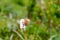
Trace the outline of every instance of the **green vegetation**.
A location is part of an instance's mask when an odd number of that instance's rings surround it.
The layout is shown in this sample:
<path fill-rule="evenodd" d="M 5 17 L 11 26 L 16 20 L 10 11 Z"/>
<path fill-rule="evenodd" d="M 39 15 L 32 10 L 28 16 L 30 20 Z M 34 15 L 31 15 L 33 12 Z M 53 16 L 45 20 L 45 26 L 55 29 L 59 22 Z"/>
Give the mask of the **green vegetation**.
<path fill-rule="evenodd" d="M 0 0 L 0 40 L 60 40 L 60 0 Z M 18 26 L 17 21 L 18 20 L 22 18 L 26 18 L 27 16 L 31 21 L 30 25 L 27 26 L 26 31 L 27 32 L 22 32 L 19 28 L 19 24 Z"/>

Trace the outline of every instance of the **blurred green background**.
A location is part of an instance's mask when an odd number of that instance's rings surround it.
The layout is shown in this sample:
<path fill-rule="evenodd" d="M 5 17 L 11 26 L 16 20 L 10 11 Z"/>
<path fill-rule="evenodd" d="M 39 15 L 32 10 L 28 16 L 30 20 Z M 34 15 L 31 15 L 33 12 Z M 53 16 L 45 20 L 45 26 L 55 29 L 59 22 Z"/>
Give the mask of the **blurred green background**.
<path fill-rule="evenodd" d="M 0 40 L 60 40 L 60 0 L 0 0 Z M 30 19 L 31 21 L 29 25 L 27 26 L 26 31 L 27 32 L 21 32 L 21 30 L 20 30 L 18 25 L 17 20 L 20 20 L 22 18 L 26 18 L 26 17 Z"/>

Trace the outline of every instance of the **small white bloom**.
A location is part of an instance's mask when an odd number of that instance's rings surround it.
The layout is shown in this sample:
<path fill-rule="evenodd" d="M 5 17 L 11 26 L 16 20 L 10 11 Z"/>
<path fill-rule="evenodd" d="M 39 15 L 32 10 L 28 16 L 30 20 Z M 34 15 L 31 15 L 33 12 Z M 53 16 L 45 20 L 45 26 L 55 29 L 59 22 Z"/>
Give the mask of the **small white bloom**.
<path fill-rule="evenodd" d="M 27 20 L 27 25 L 28 23 L 29 25 L 30 21 L 29 19 L 21 19 L 19 22 L 20 26 L 20 29 L 26 30 L 26 23 L 25 23 Z"/>

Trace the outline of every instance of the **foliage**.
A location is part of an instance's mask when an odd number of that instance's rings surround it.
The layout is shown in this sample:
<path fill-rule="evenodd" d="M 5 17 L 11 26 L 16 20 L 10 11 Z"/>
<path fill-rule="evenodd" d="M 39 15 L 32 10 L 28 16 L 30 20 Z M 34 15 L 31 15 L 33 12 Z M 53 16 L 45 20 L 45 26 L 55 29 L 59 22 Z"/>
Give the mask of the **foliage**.
<path fill-rule="evenodd" d="M 60 40 L 60 1 L 58 0 L 0 0 L 0 40 Z M 17 20 L 21 19 L 22 18 L 26 18 L 26 17 L 30 18 L 31 22 L 27 27 L 25 32 L 24 32 L 19 29 L 19 25 L 17 24 Z"/>

